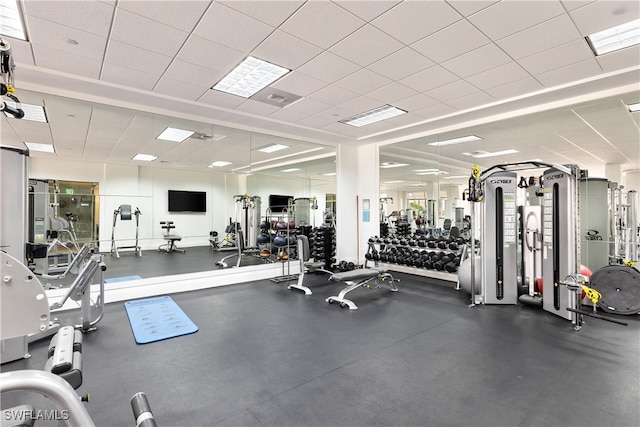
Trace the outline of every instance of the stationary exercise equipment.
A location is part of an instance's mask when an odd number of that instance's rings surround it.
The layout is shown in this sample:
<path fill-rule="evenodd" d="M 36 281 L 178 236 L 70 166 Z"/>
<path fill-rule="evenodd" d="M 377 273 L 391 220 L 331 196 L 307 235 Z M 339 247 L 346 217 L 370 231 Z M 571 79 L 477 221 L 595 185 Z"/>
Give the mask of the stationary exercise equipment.
<path fill-rule="evenodd" d="M 304 277 L 306 273 L 315 272 L 322 272 L 332 274 L 332 272 L 326 269 L 324 261 L 316 261 L 311 259 L 311 252 L 308 237 L 304 235 L 297 235 L 297 253 L 300 266 L 300 272 L 296 283 L 288 285 L 288 289 L 295 289 L 302 290 L 307 295 L 311 295 L 312 293 L 311 289 L 304 285 Z"/>
<path fill-rule="evenodd" d="M 118 207 L 118 209 L 114 210 L 113 217 L 113 222 L 111 240 L 111 253 L 116 255 L 117 259 L 120 257 L 119 250 L 124 249 L 134 249 L 134 253 L 139 256 L 142 256 L 142 251 L 139 245 L 139 218 L 141 214 L 140 210 L 136 207 L 135 211 L 132 212 L 131 205 L 123 204 Z M 118 247 L 116 243 L 115 236 L 116 224 L 119 216 L 121 221 L 128 221 L 135 217 L 135 244 L 132 246 L 122 246 Z"/>
<path fill-rule="evenodd" d="M 159 246 L 157 251 L 163 251 L 168 254 L 168 253 L 175 252 L 185 253 L 186 251 L 177 247 L 175 243 L 181 241 L 182 237 L 176 234 L 174 234 L 170 231 L 176 228 L 173 221 L 160 221 L 161 228 L 164 230 L 163 235 L 163 239 L 167 242 L 164 244 Z"/>
<path fill-rule="evenodd" d="M 0 112 L 4 112 L 17 119 L 22 119 L 25 114 L 20 101 L 16 95 L 14 80 L 15 65 L 10 44 L 5 40 L 0 37 L 0 97 Z"/>
<path fill-rule="evenodd" d="M 235 221 L 230 223 L 225 230 L 227 234 L 224 241 L 229 243 L 226 248 L 221 247 L 217 250 L 224 250 L 235 249 L 235 253 L 225 256 L 214 264 L 222 268 L 230 267 L 226 260 L 236 257 L 236 261 L 235 268 L 240 267 L 243 256 L 259 254 L 258 241 L 257 241 L 260 230 L 261 197 L 257 196 L 250 197 L 247 193 L 243 195 L 236 195 L 233 197 L 235 204 Z"/>
<path fill-rule="evenodd" d="M 368 289 L 376 289 L 380 287 L 382 283 L 387 282 L 389 287 L 392 292 L 398 292 L 395 282 L 400 280 L 394 278 L 385 268 L 365 268 L 363 269 L 357 269 L 345 272 L 333 273 L 330 278 L 331 281 L 344 283 L 346 287 L 340 291 L 338 295 L 326 298 L 326 302 L 330 304 L 335 302 L 339 303 L 341 307 L 349 307 L 350 310 L 355 310 L 359 307 L 351 300 L 346 298 L 347 294 L 359 288 L 364 287 Z"/>

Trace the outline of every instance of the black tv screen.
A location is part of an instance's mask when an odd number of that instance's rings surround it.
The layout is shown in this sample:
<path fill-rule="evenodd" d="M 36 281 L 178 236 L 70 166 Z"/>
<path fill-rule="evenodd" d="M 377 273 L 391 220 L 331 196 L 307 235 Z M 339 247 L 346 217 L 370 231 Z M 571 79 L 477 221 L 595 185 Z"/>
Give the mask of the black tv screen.
<path fill-rule="evenodd" d="M 283 212 L 288 206 L 289 200 L 294 198 L 292 196 L 278 195 L 269 195 L 269 207 L 272 212 Z"/>
<path fill-rule="evenodd" d="M 206 212 L 206 192 L 194 191 L 188 191 L 168 190 L 168 212 Z"/>

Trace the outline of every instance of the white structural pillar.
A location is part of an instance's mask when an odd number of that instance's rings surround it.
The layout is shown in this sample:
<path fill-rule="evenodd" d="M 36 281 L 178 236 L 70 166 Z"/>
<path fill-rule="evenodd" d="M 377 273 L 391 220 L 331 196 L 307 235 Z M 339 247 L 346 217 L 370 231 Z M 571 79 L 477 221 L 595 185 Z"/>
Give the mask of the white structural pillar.
<path fill-rule="evenodd" d="M 379 234 L 379 161 L 378 148 L 375 144 L 358 147 L 345 144 L 341 144 L 337 151 L 336 170 L 337 197 L 336 210 L 336 244 L 337 248 L 336 259 L 360 264 L 364 263 L 364 255 L 367 251 L 367 242 L 369 237 Z"/>

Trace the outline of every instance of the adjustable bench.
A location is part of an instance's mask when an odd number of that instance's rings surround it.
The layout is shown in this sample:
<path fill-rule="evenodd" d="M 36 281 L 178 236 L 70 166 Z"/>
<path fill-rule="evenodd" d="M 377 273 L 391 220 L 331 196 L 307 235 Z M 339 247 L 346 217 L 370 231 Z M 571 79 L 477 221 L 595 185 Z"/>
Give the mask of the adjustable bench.
<path fill-rule="evenodd" d="M 300 271 L 297 282 L 296 284 L 290 284 L 287 289 L 296 289 L 304 291 L 306 295 L 311 295 L 312 293 L 309 287 L 303 285 L 305 273 L 318 271 L 330 274 L 333 272 L 324 269 L 326 263 L 322 261 L 311 261 L 309 244 L 307 236 L 299 235 L 297 238 L 297 251 L 300 264 Z"/>
<path fill-rule="evenodd" d="M 167 253 L 174 251 L 178 252 L 185 253 L 185 249 L 180 249 L 176 246 L 175 241 L 181 241 L 182 237 L 171 233 L 171 230 L 176 228 L 173 221 L 160 221 L 161 228 L 167 230 L 163 237 L 167 242 L 167 243 L 159 246 L 158 251 L 164 251 Z"/>
<path fill-rule="evenodd" d="M 327 303 L 339 302 L 341 307 L 348 306 L 352 311 L 358 308 L 353 301 L 345 298 L 346 294 L 360 287 L 365 286 L 369 288 L 370 282 L 375 282 L 379 286 L 379 282 L 389 281 L 390 290 L 394 292 L 398 291 L 395 285 L 396 280 L 386 269 L 380 268 L 365 268 L 345 272 L 335 273 L 329 279 L 333 281 L 344 282 L 347 286 L 336 296 L 331 296 L 326 299 Z"/>

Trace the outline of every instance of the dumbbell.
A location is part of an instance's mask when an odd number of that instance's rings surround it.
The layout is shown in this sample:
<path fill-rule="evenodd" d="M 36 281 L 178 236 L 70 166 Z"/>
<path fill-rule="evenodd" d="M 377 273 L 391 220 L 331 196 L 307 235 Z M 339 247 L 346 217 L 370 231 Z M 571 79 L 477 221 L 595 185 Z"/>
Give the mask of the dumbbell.
<path fill-rule="evenodd" d="M 446 240 L 442 239 L 440 239 L 437 243 L 437 247 L 440 249 L 446 249 L 448 244 Z"/>
<path fill-rule="evenodd" d="M 435 270 L 440 271 L 444 270 L 444 266 L 445 264 L 440 260 L 433 263 L 433 266 Z"/>
<path fill-rule="evenodd" d="M 445 272 L 446 271 L 452 273 L 456 272 L 458 267 L 457 266 L 454 262 L 449 262 L 444 265 Z"/>

